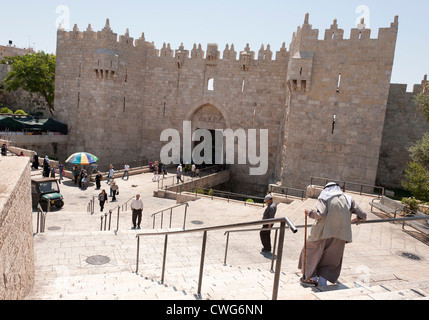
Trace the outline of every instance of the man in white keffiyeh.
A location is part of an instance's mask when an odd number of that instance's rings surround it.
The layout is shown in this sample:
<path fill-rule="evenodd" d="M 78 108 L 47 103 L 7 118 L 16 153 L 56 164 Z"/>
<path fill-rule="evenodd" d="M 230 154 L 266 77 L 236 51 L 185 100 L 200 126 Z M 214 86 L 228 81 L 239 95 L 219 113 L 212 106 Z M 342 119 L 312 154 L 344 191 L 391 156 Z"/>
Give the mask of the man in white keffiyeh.
<path fill-rule="evenodd" d="M 350 196 L 344 194 L 338 184 L 332 182 L 327 184 L 318 199 L 316 210 L 305 209 L 305 214 L 316 221 L 311 230 L 311 233 L 307 240 L 305 276 L 300 281 L 305 284 L 325 286 L 327 284 L 326 280 L 335 283 L 340 275 L 345 244 L 352 242 L 352 237 L 351 222 L 365 222 L 367 215 L 360 208 Z M 303 270 L 304 253 L 304 249 L 301 254 L 298 267 Z M 353 220 L 351 218 L 352 214 L 356 214 L 357 218 Z"/>

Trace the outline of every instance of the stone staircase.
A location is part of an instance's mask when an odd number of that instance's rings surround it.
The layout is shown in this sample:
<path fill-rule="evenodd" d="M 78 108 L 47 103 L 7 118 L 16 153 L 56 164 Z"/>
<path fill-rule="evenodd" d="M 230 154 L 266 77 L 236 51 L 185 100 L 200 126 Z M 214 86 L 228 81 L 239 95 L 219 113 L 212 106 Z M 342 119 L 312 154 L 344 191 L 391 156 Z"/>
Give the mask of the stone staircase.
<path fill-rule="evenodd" d="M 36 262 L 36 282 L 33 292 L 28 296 L 27 300 L 154 300 L 269 300 L 272 296 L 274 274 L 270 269 L 272 257 L 260 254 L 261 245 L 258 232 L 241 232 L 230 235 L 227 264 L 223 264 L 225 249 L 225 236 L 223 231 L 208 232 L 208 237 L 201 296 L 197 293 L 202 234 L 196 233 L 169 236 L 164 284 L 160 282 L 164 241 L 164 236 L 154 236 L 142 238 L 140 246 L 139 273 L 135 273 L 136 263 L 136 231 L 129 229 L 129 225 L 121 223 L 118 231 L 99 232 L 99 214 L 92 216 L 85 212 L 61 212 L 49 213 L 46 233 L 35 235 L 34 239 Z M 377 300 L 396 299 L 429 300 L 429 278 L 423 275 L 428 266 L 429 252 L 427 246 L 402 233 L 400 225 L 385 224 L 355 226 L 355 241 L 346 247 L 343 269 L 339 284 L 316 288 L 304 287 L 299 283 L 300 273 L 296 266 L 303 242 L 302 228 L 296 235 L 286 231 L 278 298 L 282 300 L 339 300 L 366 299 Z M 260 220 L 264 208 L 204 199 L 190 202 L 187 229 L 238 222 Z M 304 201 L 296 201 L 289 205 L 279 204 L 276 217 L 287 216 L 297 225 L 304 224 L 304 209 L 314 207 L 316 199 L 308 199 Z M 417 264 L 394 255 L 395 248 L 406 248 L 427 258 Z M 364 264 L 371 271 L 366 284 L 359 283 L 356 269 Z M 378 252 L 382 258 L 389 257 L 384 263 L 366 258 L 368 247 Z M 354 196 L 367 212 L 370 200 L 365 196 Z M 146 219 L 140 233 L 151 232 L 152 220 Z M 106 263 L 92 264 L 88 261 L 97 257 L 108 258 Z M 395 241 L 388 242 L 376 240 L 380 234 Z M 172 202 L 164 201 L 166 207 Z M 203 225 L 193 224 L 196 220 Z"/>

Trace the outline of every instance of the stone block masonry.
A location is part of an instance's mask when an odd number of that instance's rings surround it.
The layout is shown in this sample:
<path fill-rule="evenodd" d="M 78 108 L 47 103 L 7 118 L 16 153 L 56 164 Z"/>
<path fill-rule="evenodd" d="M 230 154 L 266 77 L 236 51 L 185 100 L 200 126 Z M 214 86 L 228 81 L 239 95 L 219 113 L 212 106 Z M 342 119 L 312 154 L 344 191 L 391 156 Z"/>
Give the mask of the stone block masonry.
<path fill-rule="evenodd" d="M 25 157 L 2 157 L 0 160 L 0 171 L 2 177 L 0 181 L 0 300 L 18 300 L 23 298 L 30 292 L 33 287 L 35 279 L 32 215 L 31 198 L 31 179 L 29 167 L 29 158 Z"/>
<path fill-rule="evenodd" d="M 323 40 L 318 40 L 319 30 L 311 28 L 308 13 L 303 25 L 298 28 L 288 49 L 284 43 L 274 57 L 270 45 L 262 45 L 257 54 L 248 46 L 238 53 L 233 45 L 226 44 L 222 57 L 217 44 L 208 44 L 205 52 L 199 44 L 187 51 L 182 45 L 175 51 L 167 43 L 159 50 L 142 35 L 139 39 L 130 38 L 128 30 L 119 37 L 111 29 L 108 19 L 102 31 L 94 32 L 90 24 L 82 33 L 76 25 L 70 33 L 59 28 L 57 35 L 57 58 L 55 104 L 57 120 L 67 123 L 70 129 L 67 154 L 83 150 L 113 162 L 122 162 L 140 158 L 158 159 L 164 143 L 160 141 L 161 132 L 168 127 L 181 132 L 184 121 L 192 121 L 192 129 L 269 129 L 268 149 L 269 171 L 263 176 L 249 176 L 249 165 L 231 165 L 231 178 L 243 187 L 236 192 L 245 193 L 277 181 L 288 187 L 306 188 L 310 176 L 326 176 L 335 179 L 375 185 L 398 28 L 398 16 L 388 28 L 381 28 L 377 38 L 371 38 L 371 30 L 365 28 L 364 22 L 351 31 L 350 39 L 343 39 L 344 30 L 340 29 L 336 20 L 326 32 Z"/>

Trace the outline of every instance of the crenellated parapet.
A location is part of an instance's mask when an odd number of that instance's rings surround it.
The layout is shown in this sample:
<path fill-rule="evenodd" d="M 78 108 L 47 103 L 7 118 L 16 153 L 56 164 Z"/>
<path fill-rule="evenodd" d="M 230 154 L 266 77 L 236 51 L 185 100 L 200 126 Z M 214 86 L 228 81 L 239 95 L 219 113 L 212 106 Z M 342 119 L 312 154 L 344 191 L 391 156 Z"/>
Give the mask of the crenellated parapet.
<path fill-rule="evenodd" d="M 138 39 L 131 38 L 128 28 L 123 36 L 113 32 L 111 28 L 109 19 L 107 19 L 105 27 L 101 31 L 95 32 L 90 23 L 85 31 L 80 31 L 78 26 L 74 25 L 73 31 L 66 31 L 60 26 L 57 32 L 57 46 L 60 50 L 63 47 L 69 47 L 75 45 L 93 47 L 100 47 L 102 46 L 111 48 L 116 47 L 127 47 L 132 50 L 135 49 L 137 53 L 141 48 L 147 49 L 151 55 L 162 58 L 169 58 L 177 60 L 179 65 L 182 65 L 186 59 L 205 59 L 208 61 L 218 61 L 222 60 L 229 61 L 239 61 L 247 64 L 254 60 L 265 61 L 272 61 L 273 56 L 269 43 L 265 49 L 263 43 L 256 58 L 254 51 L 251 51 L 248 44 L 238 55 L 233 44 L 227 44 L 222 53 L 218 50 L 217 44 L 208 44 L 205 52 L 200 44 L 194 44 L 190 51 L 185 49 L 182 43 L 178 49 L 174 50 L 169 43 L 163 43 L 162 49 L 157 49 L 154 44 L 146 41 L 144 34 Z M 278 56 L 280 60 L 284 58 L 286 51 L 284 44 L 280 50 Z"/>
<path fill-rule="evenodd" d="M 256 56 L 250 49 L 248 44 L 238 55 L 233 44 L 227 44 L 222 54 L 222 59 L 220 52 L 212 44 L 208 44 L 205 52 L 202 50 L 201 45 L 194 45 L 191 51 L 184 49 L 183 44 L 176 50 L 172 49 L 169 43 L 164 43 L 161 49 L 157 49 L 154 44 L 145 41 L 144 33 L 138 40 L 130 37 L 128 28 L 124 35 L 119 36 L 111 30 L 109 18 L 107 19 L 105 27 L 100 31 L 94 32 L 90 24 L 85 31 L 80 31 L 76 24 L 72 31 L 67 32 L 60 26 L 57 33 L 59 47 L 66 44 L 70 45 L 74 43 L 91 45 L 91 42 L 98 43 L 102 42 L 106 46 L 121 46 L 139 50 L 141 48 L 149 49 L 152 55 L 164 58 L 170 58 L 182 61 L 182 63 L 187 59 L 205 59 L 211 61 L 215 60 L 238 61 L 242 64 L 242 68 L 246 68 L 250 61 L 273 61 L 273 53 L 269 44 L 265 47 L 263 43 Z M 348 40 L 352 41 L 359 40 L 370 40 L 372 30 L 366 28 L 364 20 L 355 28 L 351 29 L 350 35 L 350 39 L 344 39 L 344 30 L 338 27 L 337 19 L 335 19 L 329 29 L 325 30 L 324 36 L 323 40 L 319 40 L 319 30 L 313 28 L 309 21 L 309 14 L 307 13 L 304 20 L 304 24 L 297 29 L 293 36 L 289 49 L 292 57 L 299 51 L 312 51 L 303 49 L 315 42 L 320 43 L 321 42 L 334 43 L 338 41 Z M 389 40 L 396 39 L 398 27 L 398 18 L 397 15 L 389 28 L 381 28 L 377 39 L 371 39 L 372 40 Z M 274 61 L 281 61 L 289 56 L 284 42 L 283 45 L 276 53 Z"/>

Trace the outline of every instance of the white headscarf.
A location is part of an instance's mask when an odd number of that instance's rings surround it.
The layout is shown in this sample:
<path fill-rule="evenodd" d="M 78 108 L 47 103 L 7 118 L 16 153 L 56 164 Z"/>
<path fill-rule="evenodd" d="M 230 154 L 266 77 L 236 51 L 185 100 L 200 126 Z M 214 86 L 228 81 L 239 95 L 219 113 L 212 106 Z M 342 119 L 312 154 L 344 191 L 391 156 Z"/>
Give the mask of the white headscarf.
<path fill-rule="evenodd" d="M 338 184 L 331 182 L 329 182 L 322 191 L 318 199 L 320 199 L 326 201 L 335 196 L 343 195 L 346 197 L 347 203 L 349 210 L 351 207 L 351 197 L 343 193 L 341 189 Z"/>

